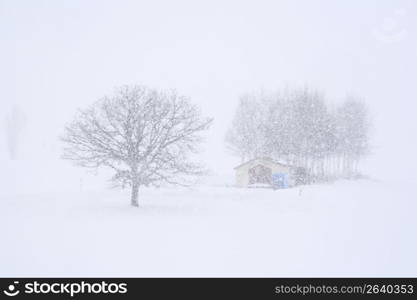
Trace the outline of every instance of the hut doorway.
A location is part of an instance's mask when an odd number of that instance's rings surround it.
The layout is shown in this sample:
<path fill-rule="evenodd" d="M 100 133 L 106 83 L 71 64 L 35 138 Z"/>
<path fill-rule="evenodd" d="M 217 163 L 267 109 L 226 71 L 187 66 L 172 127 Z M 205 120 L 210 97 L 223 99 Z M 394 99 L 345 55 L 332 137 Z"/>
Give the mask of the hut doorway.
<path fill-rule="evenodd" d="M 249 184 L 271 184 L 272 182 L 272 172 L 271 168 L 266 167 L 262 165 L 257 165 L 249 169 Z"/>

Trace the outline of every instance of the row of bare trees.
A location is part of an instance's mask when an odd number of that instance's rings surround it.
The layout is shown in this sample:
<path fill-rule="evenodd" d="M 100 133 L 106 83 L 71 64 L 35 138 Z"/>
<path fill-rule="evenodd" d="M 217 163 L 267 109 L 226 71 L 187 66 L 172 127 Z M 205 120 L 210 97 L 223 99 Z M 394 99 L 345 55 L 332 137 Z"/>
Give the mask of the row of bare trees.
<path fill-rule="evenodd" d="M 309 181 L 326 180 L 343 177 L 350 177 L 358 175 L 358 162 L 369 153 L 369 139 L 370 123 L 368 109 L 361 99 L 353 97 L 347 97 L 344 102 L 337 106 L 329 106 L 321 93 L 307 88 L 287 89 L 283 91 L 271 94 L 261 93 L 245 95 L 241 98 L 231 126 L 226 136 L 226 140 L 231 150 L 244 161 L 258 157 L 267 156 L 304 170 L 303 175 L 307 177 L 303 179 Z"/>

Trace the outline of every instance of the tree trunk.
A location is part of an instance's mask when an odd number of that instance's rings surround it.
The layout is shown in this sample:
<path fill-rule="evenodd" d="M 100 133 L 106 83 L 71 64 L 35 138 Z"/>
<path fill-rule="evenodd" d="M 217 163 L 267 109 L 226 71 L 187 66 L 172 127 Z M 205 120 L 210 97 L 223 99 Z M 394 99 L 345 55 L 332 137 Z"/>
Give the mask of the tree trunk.
<path fill-rule="evenodd" d="M 132 184 L 131 201 L 131 205 L 135 207 L 139 207 L 138 198 L 139 189 L 139 185 L 135 183 Z"/>

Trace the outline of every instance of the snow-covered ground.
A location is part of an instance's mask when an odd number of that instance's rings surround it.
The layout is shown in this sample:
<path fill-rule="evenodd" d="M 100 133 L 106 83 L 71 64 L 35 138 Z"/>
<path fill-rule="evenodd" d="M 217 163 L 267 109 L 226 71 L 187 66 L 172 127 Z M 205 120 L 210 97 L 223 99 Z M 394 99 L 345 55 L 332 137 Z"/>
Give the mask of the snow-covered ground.
<path fill-rule="evenodd" d="M 275 191 L 263 189 L 239 189 L 231 187 L 200 186 L 190 189 L 184 188 L 142 189 L 140 193 L 141 208 L 137 209 L 129 207 L 129 195 L 127 191 L 110 190 L 102 192 L 43 193 L 0 196 L 0 276 L 292 276 L 417 276 L 416 207 L 416 182 L 388 182 L 369 180 L 341 181 L 331 184 Z"/>
<path fill-rule="evenodd" d="M 0 276 L 417 276 L 417 93 L 414 87 L 417 76 L 417 1 L 411 1 L 353 1 L 86 1 L 57 1 L 0 1 L 0 33 L 2 38 L 0 78 L 2 85 L 0 91 Z M 285 190 L 241 189 L 230 187 L 234 180 L 233 168 L 241 162 L 239 157 L 233 157 L 224 142 L 241 96 L 252 92 L 284 90 L 293 86 L 306 86 L 322 91 L 331 106 L 337 107 L 347 95 L 363 97 L 369 107 L 372 123 L 370 156 L 360 164 L 362 173 L 381 180 L 344 181 Z M 127 84 L 141 84 L 160 89 L 174 89 L 200 107 L 204 115 L 215 119 L 202 147 L 201 161 L 214 175 L 202 185 L 191 189 L 141 189 L 139 210 L 129 207 L 129 191 L 108 190 L 107 181 L 113 174 L 103 170 L 95 177 L 61 159 L 63 145 L 59 139 L 77 111 L 112 93 L 114 88 Z"/>

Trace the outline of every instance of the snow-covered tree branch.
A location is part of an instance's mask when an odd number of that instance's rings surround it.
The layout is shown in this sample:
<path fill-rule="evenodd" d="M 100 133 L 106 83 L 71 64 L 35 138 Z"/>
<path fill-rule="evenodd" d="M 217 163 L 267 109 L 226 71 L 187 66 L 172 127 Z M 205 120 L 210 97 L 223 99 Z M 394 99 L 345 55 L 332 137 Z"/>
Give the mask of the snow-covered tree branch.
<path fill-rule="evenodd" d="M 128 186 L 132 189 L 131 202 L 132 206 L 138 206 L 138 194 L 140 186 L 158 185 L 163 182 L 174 184 L 187 184 L 193 176 L 202 174 L 203 167 L 191 159 L 192 154 L 196 153 L 202 139 L 200 133 L 208 129 L 213 120 L 202 117 L 200 111 L 184 97 L 178 95 L 174 92 L 159 91 L 142 86 L 125 86 L 117 90 L 113 96 L 103 98 L 90 107 L 79 111 L 73 122 L 66 127 L 62 140 L 65 144 L 63 158 L 70 160 L 81 166 L 91 168 L 108 167 L 114 171 L 113 182 L 123 187 Z"/>

